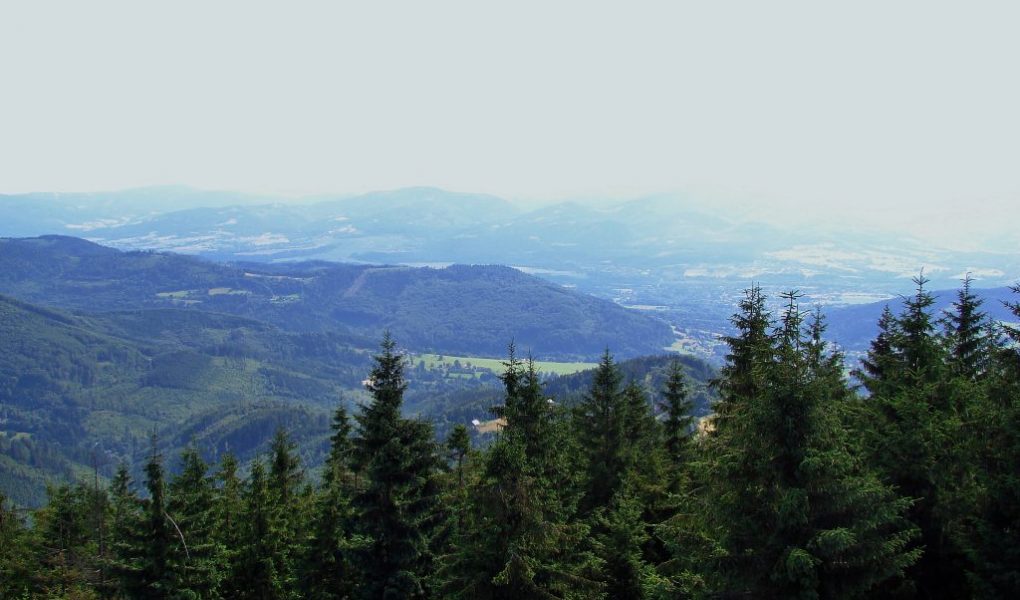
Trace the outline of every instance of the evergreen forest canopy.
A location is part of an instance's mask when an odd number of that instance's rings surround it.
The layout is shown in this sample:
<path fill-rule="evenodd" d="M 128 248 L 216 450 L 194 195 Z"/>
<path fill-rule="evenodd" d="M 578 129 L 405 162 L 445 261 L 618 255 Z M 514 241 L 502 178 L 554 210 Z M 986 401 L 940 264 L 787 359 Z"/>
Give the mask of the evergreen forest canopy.
<path fill-rule="evenodd" d="M 662 385 L 661 405 L 653 408 L 643 387 L 626 382 L 608 350 L 579 400 L 551 402 L 532 363 L 510 350 L 502 377 L 503 399 L 493 412 L 506 423 L 488 448 L 476 448 L 462 425 L 437 442 L 430 423 L 402 415 L 407 366 L 387 335 L 367 379 L 370 398 L 352 418 L 342 403 L 334 409 L 326 469 L 316 483 L 307 478 L 288 430 L 277 430 L 270 450 L 243 476 L 232 454 L 209 466 L 195 447 L 169 459 L 154 446 L 138 483 L 122 467 L 107 487 L 90 482 L 52 487 L 47 505 L 27 515 L 4 505 L 0 520 L 0 596 L 96 598 L 886 598 L 1020 598 L 1020 330 L 988 320 L 967 279 L 949 313 L 936 315 L 923 276 L 899 313 L 885 312 L 865 361 L 855 375 L 867 394 L 859 394 L 847 379 L 842 355 L 826 342 L 823 315 L 801 311 L 798 292 L 785 293 L 783 310 L 772 315 L 760 288 L 747 290 L 734 317 L 725 365 L 717 379 L 714 417 L 695 425 L 688 372 L 676 362 Z M 180 463 L 179 474 L 168 476 L 169 460 Z M 1009 307 L 1020 320 L 1020 302 Z"/>

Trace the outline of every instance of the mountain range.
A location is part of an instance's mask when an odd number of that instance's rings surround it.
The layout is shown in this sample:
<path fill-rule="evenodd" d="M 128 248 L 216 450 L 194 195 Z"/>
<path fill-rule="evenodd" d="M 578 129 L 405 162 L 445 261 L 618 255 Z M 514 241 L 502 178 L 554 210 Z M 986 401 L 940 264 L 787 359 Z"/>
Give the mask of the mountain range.
<path fill-rule="evenodd" d="M 285 263 L 222 263 L 164 252 L 116 250 L 70 236 L 0 239 L 0 489 L 20 505 L 41 503 L 48 481 L 110 476 L 121 460 L 137 468 L 154 444 L 169 456 L 192 444 L 211 460 L 228 450 L 246 462 L 259 454 L 277 426 L 290 429 L 305 464 L 316 468 L 326 452 L 330 412 L 341 401 L 352 411 L 365 398 L 364 383 L 384 329 L 391 331 L 408 355 L 407 411 L 431 419 L 441 436 L 454 424 L 489 415 L 488 408 L 500 399 L 500 381 L 490 369 L 471 366 L 470 356 L 503 356 L 510 341 L 544 359 L 594 359 L 609 346 L 622 357 L 661 352 L 673 339 L 669 325 L 653 316 L 550 283 L 511 268 L 494 266 L 454 266 L 439 268 L 311 262 Z M 463 365 L 437 369 L 418 357 L 428 352 L 462 356 Z M 703 381 L 713 369 L 697 359 L 687 358 L 693 381 Z M 659 380 L 646 379 L 654 364 L 635 375 L 650 384 Z M 561 383 L 559 387 L 577 394 L 577 384 Z"/>
<path fill-rule="evenodd" d="M 989 240 L 984 250 L 960 250 L 954 239 L 919 239 L 875 231 L 768 224 L 734 212 L 723 211 L 692 196 L 662 195 L 623 200 L 592 199 L 528 205 L 489 195 L 457 193 L 431 188 L 411 188 L 355 195 L 293 198 L 165 187 L 90 194 L 45 194 L 0 196 L 0 235 L 19 236 L 51 234 L 76 235 L 121 250 L 172 251 L 223 262 L 261 264 L 264 270 L 300 261 L 342 261 L 347 263 L 396 266 L 507 265 L 559 285 L 641 311 L 670 323 L 677 339 L 676 348 L 718 359 L 721 351 L 718 336 L 728 330 L 730 317 L 743 289 L 757 283 L 773 298 L 786 289 L 804 292 L 804 304 L 834 311 L 855 305 L 890 301 L 911 290 L 910 278 L 923 271 L 933 289 L 953 289 L 967 271 L 975 277 L 977 288 L 1001 288 L 1020 280 L 1020 257 L 1008 240 Z M 566 354 L 578 349 L 560 348 Z"/>
<path fill-rule="evenodd" d="M 623 357 L 660 352 L 674 341 L 671 329 L 664 321 L 506 267 L 457 265 L 441 268 L 329 263 L 321 261 L 276 264 L 244 263 L 224 264 L 178 254 L 140 251 L 123 252 L 72 237 L 46 236 L 37 238 L 0 239 L 0 292 L 31 302 L 72 309 L 99 311 L 145 308 L 192 308 L 253 318 L 296 332 L 335 331 L 377 340 L 387 330 L 407 346 L 422 352 L 499 356 L 511 340 L 547 359 L 594 358 L 609 345 Z"/>

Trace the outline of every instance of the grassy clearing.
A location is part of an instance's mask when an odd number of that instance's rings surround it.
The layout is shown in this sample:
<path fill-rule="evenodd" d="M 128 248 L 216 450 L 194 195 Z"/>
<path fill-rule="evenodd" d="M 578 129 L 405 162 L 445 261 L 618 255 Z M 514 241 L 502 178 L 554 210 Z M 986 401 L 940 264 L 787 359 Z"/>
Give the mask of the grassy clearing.
<path fill-rule="evenodd" d="M 496 374 L 502 374 L 504 370 L 503 359 L 427 354 L 413 356 L 414 365 L 423 362 L 428 370 L 439 369 L 456 369 L 458 366 L 466 370 L 477 369 L 483 369 Z M 560 375 L 566 375 L 594 368 L 598 364 L 586 362 L 566 362 L 536 361 L 536 367 L 539 372 Z"/>
<path fill-rule="evenodd" d="M 155 294 L 158 298 L 184 299 L 190 296 L 195 290 L 177 290 L 179 291 L 164 292 L 160 292 Z"/>
<path fill-rule="evenodd" d="M 251 292 L 244 290 L 235 289 L 227 287 L 217 287 L 213 288 L 210 288 L 207 293 L 209 296 L 226 295 L 250 295 Z"/>

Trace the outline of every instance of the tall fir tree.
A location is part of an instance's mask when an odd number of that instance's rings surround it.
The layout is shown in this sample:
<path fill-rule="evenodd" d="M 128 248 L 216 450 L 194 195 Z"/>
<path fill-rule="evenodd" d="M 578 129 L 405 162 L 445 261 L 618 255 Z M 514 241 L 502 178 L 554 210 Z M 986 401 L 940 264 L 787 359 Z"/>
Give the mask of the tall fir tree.
<path fill-rule="evenodd" d="M 968 272 L 962 281 L 962 285 L 952 306 L 952 310 L 945 312 L 943 319 L 946 340 L 949 347 L 950 366 L 956 375 L 975 381 L 984 374 L 991 356 L 991 327 L 986 313 L 980 309 L 984 301 L 976 295 L 971 288 L 973 280 Z"/>
<path fill-rule="evenodd" d="M 600 507 L 608 506 L 614 495 L 621 489 L 625 474 L 631 463 L 632 457 L 627 438 L 630 413 L 626 395 L 622 387 L 622 377 L 607 348 L 593 375 L 593 379 L 589 390 L 575 410 L 575 429 L 579 444 L 584 456 L 585 492 L 581 506 L 582 512 L 587 514 Z"/>
<path fill-rule="evenodd" d="M 975 598 L 1020 598 L 1020 352 L 1017 345 L 1020 341 L 1020 331 L 1011 326 L 1002 326 L 1006 340 L 997 340 L 983 379 L 987 392 L 978 406 L 973 421 L 975 425 L 972 439 L 975 443 L 975 471 L 980 492 L 966 530 L 964 544 L 971 561 L 968 577 Z M 1016 319 L 1020 320 L 1020 303 L 1005 303 Z M 1013 286 L 1013 291 L 1020 295 L 1020 286 Z"/>
<path fill-rule="evenodd" d="M 179 542 L 178 535 L 167 513 L 167 504 L 168 498 L 162 454 L 158 450 L 156 440 L 153 435 L 151 452 L 145 467 L 145 486 L 149 496 L 143 502 L 141 548 L 136 549 L 136 554 L 142 557 L 140 574 L 142 587 L 146 597 L 156 599 L 171 598 L 175 588 L 172 549 Z"/>
<path fill-rule="evenodd" d="M 866 355 L 860 362 L 860 367 L 854 370 L 853 374 L 864 386 L 870 394 L 874 395 L 883 391 L 883 386 L 890 386 L 893 378 L 893 372 L 897 367 L 893 344 L 899 334 L 897 328 L 896 319 L 889 306 L 885 305 L 877 324 L 879 331 L 875 339 L 870 342 L 870 346 Z"/>
<path fill-rule="evenodd" d="M 262 460 L 256 459 L 252 465 L 250 478 L 245 493 L 242 532 L 237 563 L 238 568 L 230 585 L 235 589 L 238 597 L 260 600 L 279 600 L 292 597 L 294 593 L 293 582 L 287 579 L 286 553 L 281 543 L 284 525 L 269 487 L 269 478 Z"/>
<path fill-rule="evenodd" d="M 269 457 L 270 464 L 267 483 L 272 512 L 278 518 L 279 526 L 278 530 L 280 558 L 276 566 L 276 576 L 280 579 L 282 588 L 292 593 L 296 592 L 297 566 L 298 558 L 304 550 L 302 546 L 304 541 L 298 533 L 308 515 L 310 498 L 310 494 L 302 494 L 302 486 L 304 479 L 300 459 L 296 452 L 296 445 L 285 428 L 278 427 L 270 444 Z"/>
<path fill-rule="evenodd" d="M 0 575 L 0 598 L 28 598 L 35 587 L 34 576 L 38 568 L 30 538 L 30 532 L 24 518 L 13 505 L 9 503 L 6 497 L 0 491 Z"/>
<path fill-rule="evenodd" d="M 94 542 L 90 520 L 90 491 L 83 485 L 62 484 L 58 486 L 50 486 L 47 491 L 48 501 L 44 507 L 34 513 L 33 517 L 39 552 L 38 557 L 41 588 L 46 594 L 60 597 L 86 595 L 96 582 L 96 562 L 95 557 L 98 547 Z"/>
<path fill-rule="evenodd" d="M 107 570 L 113 577 L 113 583 L 109 589 L 104 589 L 104 595 L 129 598 L 143 598 L 145 593 L 144 581 L 141 575 L 142 563 L 141 554 L 138 550 L 144 546 L 142 522 L 142 503 L 133 489 L 133 483 L 126 463 L 120 463 L 109 488 L 110 502 L 110 541 L 111 551 Z"/>
<path fill-rule="evenodd" d="M 692 437 L 694 422 L 693 410 L 694 406 L 688 387 L 687 377 L 679 360 L 675 359 L 670 364 L 665 385 L 660 402 L 660 409 L 664 417 L 664 441 L 667 452 L 675 470 L 682 467 L 687 457 Z"/>
<path fill-rule="evenodd" d="M 710 518 L 724 525 L 722 547 L 725 551 L 704 576 L 709 586 L 724 594 L 741 594 L 762 598 L 857 598 L 896 578 L 918 557 L 906 547 L 915 532 L 903 518 L 910 501 L 899 497 L 862 466 L 849 441 L 840 412 L 851 396 L 840 371 L 812 369 L 812 342 L 803 336 L 803 321 L 795 293 L 784 294 L 787 306 L 775 331 L 765 334 L 764 296 L 751 289 L 733 322 L 746 324 L 731 341 L 731 359 L 724 370 L 726 379 L 720 385 L 727 407 L 727 421 L 710 440 L 713 478 L 708 487 Z"/>
<path fill-rule="evenodd" d="M 493 412 L 507 421 L 484 456 L 481 471 L 471 487 L 464 527 L 457 529 L 451 552 L 443 557 L 440 566 L 441 594 L 445 598 L 491 600 L 566 598 L 601 598 L 603 586 L 596 581 L 599 561 L 586 549 L 589 527 L 572 521 L 577 499 L 565 455 L 564 418 L 545 397 L 533 361 L 529 360 L 526 365 L 517 359 L 512 343 L 502 379 L 505 387 L 504 404 Z"/>
<path fill-rule="evenodd" d="M 471 439 L 467 427 L 463 424 L 457 424 L 451 431 L 446 442 L 447 449 L 456 465 L 457 481 L 458 489 L 463 488 L 464 482 L 464 461 L 471 449 Z"/>
<path fill-rule="evenodd" d="M 719 377 L 712 382 L 718 393 L 718 399 L 714 406 L 713 428 L 716 432 L 727 429 L 734 411 L 743 409 L 742 399 L 755 397 L 761 394 L 766 384 L 764 377 L 765 366 L 771 362 L 773 349 L 769 335 L 769 329 L 772 324 L 772 317 L 766 306 L 766 297 L 759 286 L 755 285 L 744 292 L 744 298 L 738 303 L 739 311 L 729 320 L 737 333 L 722 338 L 729 348 L 725 363 L 720 372 Z"/>
<path fill-rule="evenodd" d="M 221 597 L 220 584 L 226 571 L 226 553 L 216 539 L 215 532 L 216 525 L 215 492 L 212 479 L 208 474 L 208 467 L 195 447 L 188 447 L 181 454 L 181 469 L 170 485 L 170 499 L 168 505 L 168 514 L 179 535 L 173 547 L 176 565 L 174 598 L 189 598 L 214 600 Z"/>
<path fill-rule="evenodd" d="M 226 598 L 235 598 L 240 596 L 245 576 L 241 559 L 246 551 L 243 547 L 248 523 L 245 518 L 245 494 L 244 485 L 238 474 L 239 467 L 236 457 L 229 451 L 221 456 L 219 469 L 215 476 L 217 484 L 214 497 L 214 520 L 213 541 L 223 552 L 224 572 L 219 587 L 221 595 Z"/>
<path fill-rule="evenodd" d="M 422 422 L 403 419 L 400 413 L 406 384 L 403 357 L 398 353 L 392 337 L 387 333 L 383 340 L 381 353 L 375 357 L 376 366 L 370 374 L 368 387 L 373 399 L 357 417 L 357 429 L 354 443 L 356 464 L 365 481 L 355 498 L 359 532 L 370 540 L 359 553 L 359 566 L 364 575 L 360 592 L 364 598 L 412 598 L 425 596 L 432 562 L 430 539 L 435 526 L 436 474 L 438 459 L 431 426 Z"/>
<path fill-rule="evenodd" d="M 917 546 L 922 552 L 920 559 L 909 569 L 908 575 L 920 596 L 931 598 L 956 598 L 970 595 L 965 574 L 967 559 L 957 542 L 956 532 L 966 518 L 967 507 L 959 500 L 969 494 L 967 447 L 962 442 L 965 404 L 954 390 L 946 342 L 938 336 L 932 311 L 935 298 L 925 287 L 928 281 L 922 274 L 914 279 L 915 293 L 904 300 L 903 310 L 895 319 L 887 364 L 881 376 L 867 382 L 872 393 L 867 405 L 873 415 L 870 425 L 861 428 L 870 460 L 886 482 L 895 486 L 902 495 L 915 499 L 907 516 L 921 531 Z"/>
<path fill-rule="evenodd" d="M 350 439 L 351 427 L 345 408 L 341 402 L 335 411 L 331 425 L 330 450 L 323 469 L 322 484 L 316 496 L 310 536 L 303 562 L 301 588 L 303 592 L 302 597 L 320 600 L 336 600 L 352 597 L 358 578 L 354 565 L 354 554 L 360 547 L 361 539 L 353 535 L 354 517 L 351 497 L 353 490 L 350 474 L 352 444 Z"/>

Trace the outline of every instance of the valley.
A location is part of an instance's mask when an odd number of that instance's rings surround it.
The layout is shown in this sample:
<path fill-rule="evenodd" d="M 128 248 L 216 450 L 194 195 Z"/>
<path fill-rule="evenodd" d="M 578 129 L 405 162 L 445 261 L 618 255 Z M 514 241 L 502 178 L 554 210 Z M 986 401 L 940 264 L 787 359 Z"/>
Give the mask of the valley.
<path fill-rule="evenodd" d="M 731 310 L 743 290 L 755 282 L 772 297 L 789 288 L 802 291 L 806 306 L 821 306 L 834 315 L 859 304 L 881 302 L 909 292 L 910 279 L 923 269 L 933 289 L 955 289 L 966 272 L 972 273 L 977 288 L 1002 288 L 1020 278 L 1020 260 L 1012 250 L 1018 241 L 1004 237 L 988 239 L 980 251 L 948 238 L 923 239 L 836 226 L 807 228 L 770 224 L 737 212 L 706 208 L 690 197 L 662 195 L 627 200 L 551 203 L 536 208 L 489 195 L 456 193 L 434 188 L 410 188 L 348 196 L 267 197 L 175 187 L 128 190 L 102 195 L 0 196 L 0 235 L 17 236 L 68 233 L 123 250 L 170 251 L 248 266 L 247 284 L 263 281 L 276 290 L 265 300 L 283 308 L 301 298 L 280 279 L 298 286 L 302 273 L 283 273 L 302 261 L 336 261 L 363 266 L 363 273 L 349 265 L 344 295 L 356 298 L 363 283 L 394 274 L 369 271 L 380 265 L 431 266 L 499 264 L 667 321 L 675 331 L 660 347 L 671 347 L 719 361 L 722 353 L 719 335 L 728 330 Z M 253 287 L 223 282 L 202 288 L 157 290 L 182 303 L 211 302 L 209 290 L 241 300 Z M 535 348 L 565 358 L 577 349 Z M 836 341 L 855 352 L 860 341 L 836 336 Z M 431 340 L 413 339 L 414 345 L 427 347 Z M 498 348 L 489 347 L 482 355 L 498 355 Z M 444 327 L 432 318 L 429 328 Z"/>

